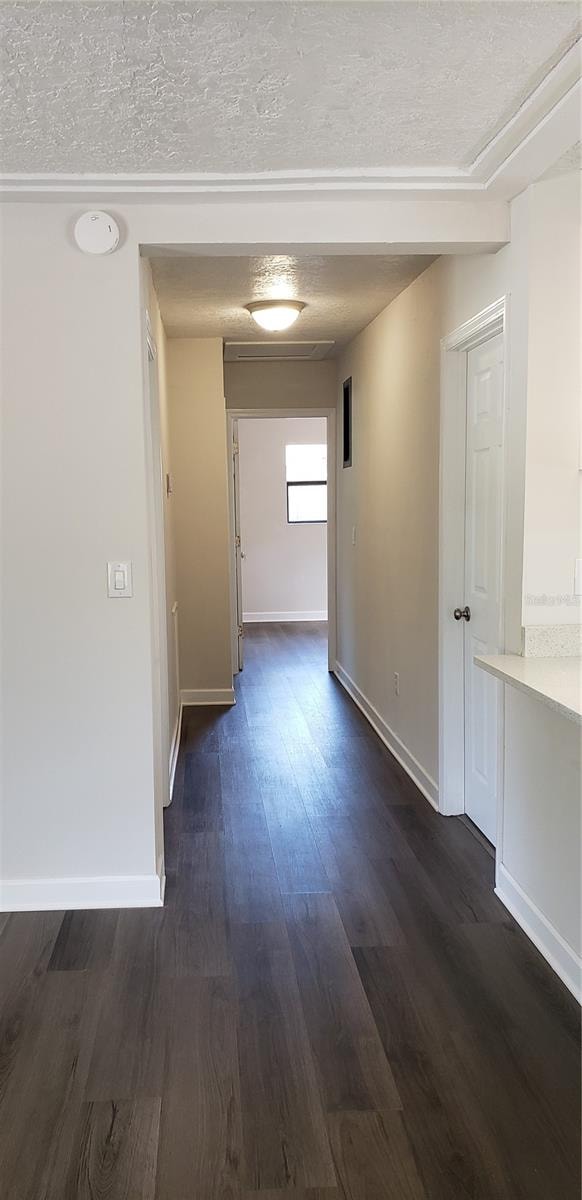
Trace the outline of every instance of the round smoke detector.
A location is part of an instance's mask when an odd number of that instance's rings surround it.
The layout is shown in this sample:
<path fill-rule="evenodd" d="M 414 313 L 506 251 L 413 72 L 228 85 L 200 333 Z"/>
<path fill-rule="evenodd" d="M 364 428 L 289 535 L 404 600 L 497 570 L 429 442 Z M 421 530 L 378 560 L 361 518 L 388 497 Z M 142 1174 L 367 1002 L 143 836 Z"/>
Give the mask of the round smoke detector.
<path fill-rule="evenodd" d="M 83 214 L 78 218 L 74 228 L 74 236 L 79 249 L 85 253 L 96 255 L 105 255 L 111 253 L 117 248 L 120 238 L 119 228 L 115 220 L 107 213 L 103 211 L 91 211 Z"/>

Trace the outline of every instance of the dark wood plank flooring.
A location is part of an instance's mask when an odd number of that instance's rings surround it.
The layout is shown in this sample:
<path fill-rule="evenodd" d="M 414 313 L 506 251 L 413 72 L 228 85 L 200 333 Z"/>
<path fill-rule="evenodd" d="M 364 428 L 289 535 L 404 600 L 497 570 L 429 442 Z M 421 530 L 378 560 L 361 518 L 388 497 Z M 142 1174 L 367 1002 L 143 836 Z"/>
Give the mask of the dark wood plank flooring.
<path fill-rule="evenodd" d="M 186 709 L 173 805 L 165 812 L 167 889 L 164 909 L 11 915 L 0 924 L 0 1195 L 3 1200 L 376 1200 L 580 1200 L 580 1058 L 579 1008 L 493 895 L 493 861 L 462 821 L 437 817 L 326 668 L 325 626 L 250 626 L 234 709 Z"/>

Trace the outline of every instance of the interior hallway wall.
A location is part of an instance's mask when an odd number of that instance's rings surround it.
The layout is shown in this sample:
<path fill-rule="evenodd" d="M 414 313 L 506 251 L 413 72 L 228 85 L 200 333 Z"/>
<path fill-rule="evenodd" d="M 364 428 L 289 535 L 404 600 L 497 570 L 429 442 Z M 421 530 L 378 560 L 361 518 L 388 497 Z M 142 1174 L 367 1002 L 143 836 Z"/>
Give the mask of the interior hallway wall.
<path fill-rule="evenodd" d="M 504 202 L 432 205 L 383 199 L 312 200 L 190 197 L 188 204 L 117 198 L 112 210 L 122 232 L 117 252 L 101 258 L 81 254 L 73 240 L 73 227 L 86 202 L 41 198 L 3 204 L 0 223 L 2 262 L 0 298 L 2 441 L 2 674 L 0 874 L 3 882 L 2 902 L 9 907 L 32 897 L 37 906 L 83 907 L 99 887 L 102 904 L 156 903 L 146 885 L 156 886 L 156 846 L 149 541 L 144 423 L 145 360 L 139 247 L 166 245 L 289 244 L 301 254 L 324 243 L 345 248 L 355 243 L 452 245 L 503 241 L 509 230 Z M 109 600 L 106 594 L 106 562 L 120 558 L 133 561 L 133 599 Z M 34 729 L 34 755 L 31 751 L 31 704 L 41 716 Z"/>
<path fill-rule="evenodd" d="M 285 448 L 287 444 L 325 444 L 327 437 L 326 418 L 306 417 L 295 419 L 238 419 L 241 541 L 243 552 L 243 594 L 244 620 L 323 620 L 327 618 L 327 524 L 289 524 L 287 520 Z"/>
<path fill-rule="evenodd" d="M 171 458 L 173 469 L 173 507 L 178 604 L 180 682 L 183 698 L 188 699 L 188 693 L 211 693 L 207 699 L 218 698 L 214 693 L 232 693 L 229 536 L 226 418 L 224 396 L 222 339 L 218 338 L 202 339 L 169 339 L 167 344 Z"/>
<path fill-rule="evenodd" d="M 390 740 L 434 801 L 438 793 L 438 484 L 441 339 L 504 295 L 509 298 L 508 350 L 510 390 L 505 438 L 508 459 L 504 588 L 505 651 L 521 653 L 524 622 L 529 618 L 524 595 L 524 564 L 537 563 L 537 587 L 550 593 L 572 576 L 578 523 L 579 396 L 573 384 L 579 344 L 574 331 L 579 303 L 579 180 L 569 177 L 535 184 L 511 203 L 511 242 L 493 255 L 443 256 L 422 274 L 348 346 L 340 359 L 337 383 L 339 445 L 341 441 L 341 382 L 352 375 L 353 466 L 344 470 L 338 461 L 338 663 L 387 729 Z M 555 553 L 543 555 L 543 544 L 557 530 Z M 545 496 L 552 498 L 547 511 L 538 512 Z M 525 508 L 526 488 L 536 499 Z M 399 695 L 395 695 L 394 672 L 399 672 Z M 558 555 L 561 575 L 554 572 Z"/>
<path fill-rule="evenodd" d="M 76 208 L 35 204 L 4 207 L 2 214 L 1 366 L 2 376 L 2 715 L 0 867 L 5 907 L 86 907 L 92 904 L 156 903 L 156 804 L 153 769 L 151 617 L 149 590 L 149 539 L 144 422 L 146 359 L 139 263 L 134 245 L 122 244 L 116 254 L 101 260 L 79 253 L 68 233 Z M 133 563 L 133 598 L 113 600 L 107 597 L 107 561 L 120 559 Z"/>
<path fill-rule="evenodd" d="M 353 466 L 338 466 L 337 625 L 337 659 L 342 671 L 391 732 L 394 743 L 401 743 L 417 762 L 424 785 L 433 797 L 437 787 L 437 716 L 438 660 L 437 654 L 438 550 L 439 340 L 440 322 L 438 277 L 430 268 L 355 338 L 339 359 L 338 394 L 343 380 L 352 377 Z M 341 455 L 341 407 L 338 412 L 338 442 Z M 399 697 L 395 693 L 394 672 L 399 672 Z"/>
<path fill-rule="evenodd" d="M 335 406 L 336 364 L 331 360 L 309 362 L 278 361 L 251 363 L 224 363 L 226 403 L 229 409 L 247 409 L 272 408 L 290 409 L 329 408 Z"/>

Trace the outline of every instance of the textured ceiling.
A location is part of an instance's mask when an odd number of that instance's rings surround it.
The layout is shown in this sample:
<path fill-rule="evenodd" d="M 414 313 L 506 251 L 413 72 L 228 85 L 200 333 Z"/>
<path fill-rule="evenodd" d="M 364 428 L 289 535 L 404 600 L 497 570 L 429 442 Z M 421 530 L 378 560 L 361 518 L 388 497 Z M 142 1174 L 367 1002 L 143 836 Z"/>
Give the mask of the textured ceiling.
<path fill-rule="evenodd" d="M 344 169 L 468 164 L 574 41 L 579 5 L 569 0 L 410 2 L 406 0 L 346 3 L 226 2 L 89 3 L 45 0 L 40 3 L 0 3 L 0 162 L 3 172 L 253 172 L 294 169 Z"/>
<path fill-rule="evenodd" d="M 298 258 L 284 254 L 259 257 L 174 257 L 153 259 L 151 264 L 164 324 L 169 335 L 179 337 L 221 336 L 227 339 L 264 340 L 269 337 L 260 331 L 243 307 L 252 300 L 275 297 L 300 299 L 308 305 L 294 327 L 285 334 L 272 335 L 277 342 L 301 339 L 334 340 L 334 352 L 353 337 L 434 260 L 424 256 L 334 256 Z"/>

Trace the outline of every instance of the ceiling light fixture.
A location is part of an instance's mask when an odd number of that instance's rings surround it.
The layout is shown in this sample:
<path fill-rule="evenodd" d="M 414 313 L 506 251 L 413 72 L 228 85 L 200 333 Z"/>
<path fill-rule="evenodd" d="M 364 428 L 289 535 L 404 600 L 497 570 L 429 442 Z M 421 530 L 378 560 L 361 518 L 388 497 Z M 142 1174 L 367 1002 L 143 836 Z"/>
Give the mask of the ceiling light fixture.
<path fill-rule="evenodd" d="M 252 318 L 262 329 L 273 332 L 286 330 L 296 321 L 305 306 L 303 302 L 292 300 L 268 300 L 250 303 L 246 307 Z"/>

